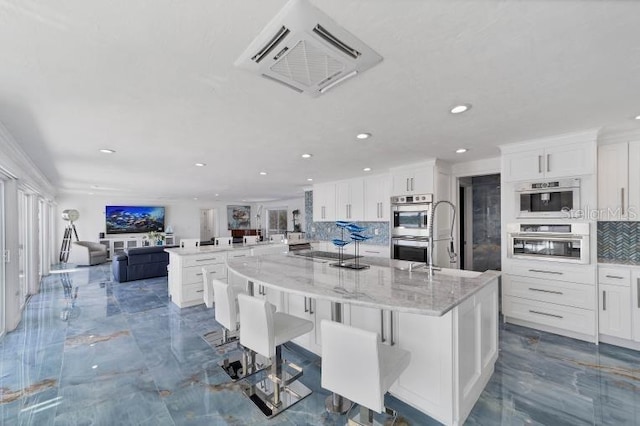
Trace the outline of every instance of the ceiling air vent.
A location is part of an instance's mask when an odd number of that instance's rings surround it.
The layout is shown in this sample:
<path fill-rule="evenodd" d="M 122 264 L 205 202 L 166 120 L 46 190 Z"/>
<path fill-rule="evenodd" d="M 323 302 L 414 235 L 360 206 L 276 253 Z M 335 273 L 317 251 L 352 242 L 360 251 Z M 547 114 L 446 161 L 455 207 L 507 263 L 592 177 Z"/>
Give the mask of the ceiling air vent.
<path fill-rule="evenodd" d="M 315 97 L 329 90 L 382 61 L 382 57 L 306 0 L 290 0 L 263 30 L 236 61 L 234 65 L 256 73 L 268 79 L 279 83 L 296 91 Z"/>

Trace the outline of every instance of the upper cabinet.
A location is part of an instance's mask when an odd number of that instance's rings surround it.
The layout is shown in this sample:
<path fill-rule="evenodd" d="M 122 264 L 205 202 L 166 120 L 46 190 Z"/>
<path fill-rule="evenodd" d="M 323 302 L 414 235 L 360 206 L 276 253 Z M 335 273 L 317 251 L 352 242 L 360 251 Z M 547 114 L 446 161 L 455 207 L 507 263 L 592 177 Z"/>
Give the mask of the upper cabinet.
<path fill-rule="evenodd" d="M 638 220 L 640 203 L 640 141 L 598 146 L 598 209 L 600 214 L 598 220 Z"/>
<path fill-rule="evenodd" d="M 336 192 L 336 220 L 342 220 L 355 221 L 364 219 L 364 180 L 360 178 L 357 178 L 339 182 L 335 184 Z"/>
<path fill-rule="evenodd" d="M 392 172 L 392 196 L 430 193 L 434 193 L 434 172 L 435 164 L 430 164 L 419 167 L 397 169 Z"/>
<path fill-rule="evenodd" d="M 364 181 L 364 221 L 388 221 L 390 216 L 390 202 L 391 190 L 390 179 L 388 175 L 382 175 L 367 177 Z"/>
<path fill-rule="evenodd" d="M 556 178 L 572 176 L 593 174 L 595 155 L 593 143 L 573 143 L 564 145 L 559 145 L 536 149 L 510 153 L 503 156 L 503 172 L 505 181 L 533 180 L 543 178 Z"/>
<path fill-rule="evenodd" d="M 313 220 L 317 222 L 324 221 L 336 221 L 336 198 L 335 183 L 327 183 L 325 184 L 317 184 L 313 185 Z"/>

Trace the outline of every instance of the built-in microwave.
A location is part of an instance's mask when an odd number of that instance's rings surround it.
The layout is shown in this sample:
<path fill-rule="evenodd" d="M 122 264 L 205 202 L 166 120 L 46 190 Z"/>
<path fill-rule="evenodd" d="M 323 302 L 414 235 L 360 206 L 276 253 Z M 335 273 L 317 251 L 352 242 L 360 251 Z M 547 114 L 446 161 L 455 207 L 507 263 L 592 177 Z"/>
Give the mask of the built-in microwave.
<path fill-rule="evenodd" d="M 507 254 L 509 258 L 552 261 L 585 264 L 590 263 L 589 236 L 589 223 L 538 224 L 517 224 L 507 224 L 508 250 Z"/>
<path fill-rule="evenodd" d="M 548 218 L 578 218 L 582 216 L 580 210 L 580 179 L 576 178 L 552 181 L 536 182 L 530 182 L 516 186 L 516 209 L 518 218 L 543 217 Z"/>
<path fill-rule="evenodd" d="M 433 199 L 433 194 L 422 194 L 413 196 L 397 196 L 391 198 L 391 218 L 392 222 L 391 231 L 392 237 L 426 238 L 429 237 L 429 220 Z"/>

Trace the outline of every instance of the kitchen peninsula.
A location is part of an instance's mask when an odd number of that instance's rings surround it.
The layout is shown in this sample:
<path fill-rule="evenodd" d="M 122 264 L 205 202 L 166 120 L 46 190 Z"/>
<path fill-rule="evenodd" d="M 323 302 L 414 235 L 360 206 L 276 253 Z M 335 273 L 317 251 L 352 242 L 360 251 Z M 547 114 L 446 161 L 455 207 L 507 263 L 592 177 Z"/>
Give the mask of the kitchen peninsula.
<path fill-rule="evenodd" d="M 279 293 L 279 309 L 312 320 L 318 327 L 296 343 L 320 355 L 321 340 L 319 323 L 321 319 L 336 319 L 335 307 L 340 308 L 339 319 L 352 325 L 378 332 L 385 343 L 398 345 L 412 353 L 411 363 L 390 391 L 396 397 L 445 424 L 457 425 L 463 423 L 493 373 L 498 354 L 498 272 L 488 271 L 484 273 L 443 269 L 430 279 L 424 267 L 410 268 L 410 262 L 376 258 L 363 258 L 362 262 L 371 265 L 368 269 L 356 270 L 332 266 L 329 260 L 311 259 L 293 254 L 275 254 L 226 260 L 229 279 L 234 275 L 245 282 L 256 297 L 267 296 L 273 302 L 274 293 Z"/>

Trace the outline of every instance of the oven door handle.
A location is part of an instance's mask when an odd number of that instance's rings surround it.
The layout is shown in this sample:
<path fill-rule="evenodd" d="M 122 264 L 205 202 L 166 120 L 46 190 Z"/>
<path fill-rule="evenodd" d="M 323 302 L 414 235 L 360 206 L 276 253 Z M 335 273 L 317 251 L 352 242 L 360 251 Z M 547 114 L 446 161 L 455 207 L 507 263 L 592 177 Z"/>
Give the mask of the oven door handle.
<path fill-rule="evenodd" d="M 543 240 L 555 240 L 570 241 L 572 240 L 577 241 L 581 241 L 588 236 L 587 235 L 567 234 L 542 234 L 520 233 L 516 234 L 510 234 L 510 238 L 517 239 Z"/>

